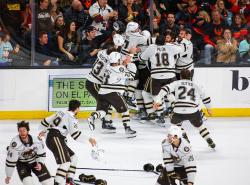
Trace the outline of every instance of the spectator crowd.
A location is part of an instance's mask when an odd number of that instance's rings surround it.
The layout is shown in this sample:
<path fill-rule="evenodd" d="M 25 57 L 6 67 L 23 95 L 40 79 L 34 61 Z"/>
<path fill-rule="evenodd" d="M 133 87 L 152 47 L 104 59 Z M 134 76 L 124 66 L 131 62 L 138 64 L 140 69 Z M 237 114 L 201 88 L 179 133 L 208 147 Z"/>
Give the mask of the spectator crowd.
<path fill-rule="evenodd" d="M 129 21 L 139 22 L 141 30 L 153 30 L 152 36 L 163 35 L 168 31 L 171 31 L 178 36 L 180 29 L 187 28 L 192 31 L 192 40 L 194 47 L 194 54 L 193 58 L 196 63 L 208 65 L 213 64 L 250 64 L 250 52 L 249 48 L 250 40 L 250 0 L 155 0 L 151 10 L 149 0 L 61 0 L 37 0 L 36 4 L 32 7 L 31 1 L 26 1 L 20 13 L 22 33 L 22 37 L 28 45 L 30 45 L 31 35 L 31 30 L 35 28 L 36 47 L 37 59 L 35 64 L 39 66 L 64 65 L 87 65 L 91 66 L 95 60 L 98 52 L 112 37 L 117 26 L 122 30 Z M 13 47 L 9 41 L 9 34 L 2 32 L 0 26 L 0 66 L 10 62 L 9 55 L 13 53 L 18 53 L 20 45 Z M 150 16 L 152 19 L 152 29 L 150 27 Z M 35 15 L 34 20 L 32 22 L 32 15 Z M 35 12 L 31 12 L 34 8 Z"/>

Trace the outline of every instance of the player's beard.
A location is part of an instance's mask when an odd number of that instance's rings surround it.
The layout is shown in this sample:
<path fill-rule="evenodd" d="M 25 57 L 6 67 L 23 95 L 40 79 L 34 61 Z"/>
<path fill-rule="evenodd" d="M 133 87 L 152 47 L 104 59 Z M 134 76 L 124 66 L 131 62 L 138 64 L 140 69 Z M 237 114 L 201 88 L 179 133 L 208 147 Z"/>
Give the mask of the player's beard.
<path fill-rule="evenodd" d="M 21 135 L 20 136 L 21 140 L 25 141 L 26 140 L 28 139 L 28 134 L 23 134 Z"/>
<path fill-rule="evenodd" d="M 168 138 L 169 143 L 172 144 L 174 142 L 173 138 L 169 139 L 171 138 Z"/>

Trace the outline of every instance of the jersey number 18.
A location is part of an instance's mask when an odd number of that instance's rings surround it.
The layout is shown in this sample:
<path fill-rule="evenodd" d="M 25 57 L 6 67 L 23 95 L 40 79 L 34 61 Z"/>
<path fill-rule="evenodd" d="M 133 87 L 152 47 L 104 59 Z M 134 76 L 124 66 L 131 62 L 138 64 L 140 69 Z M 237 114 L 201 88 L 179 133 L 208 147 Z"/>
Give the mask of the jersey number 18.
<path fill-rule="evenodd" d="M 169 65 L 168 58 L 168 54 L 166 53 L 156 53 L 155 55 L 157 62 L 156 66 L 159 67 L 163 65 L 164 66 L 168 66 Z"/>

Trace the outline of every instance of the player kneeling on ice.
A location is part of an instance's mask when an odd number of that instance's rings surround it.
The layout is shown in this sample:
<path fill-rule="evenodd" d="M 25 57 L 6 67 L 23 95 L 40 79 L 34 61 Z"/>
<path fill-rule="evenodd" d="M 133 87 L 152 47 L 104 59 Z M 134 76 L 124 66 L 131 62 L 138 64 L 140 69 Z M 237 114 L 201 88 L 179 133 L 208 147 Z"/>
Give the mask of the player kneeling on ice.
<path fill-rule="evenodd" d="M 181 184 L 188 185 L 193 185 L 194 183 L 195 178 L 196 174 L 196 162 L 194 157 L 192 151 L 190 144 L 187 140 L 182 137 L 182 133 L 181 129 L 177 126 L 172 126 L 168 129 L 167 134 L 167 138 L 163 140 L 162 144 L 163 158 L 164 166 L 159 177 L 158 178 L 156 185 L 176 185 L 176 180 L 182 181 L 181 182 Z"/>
<path fill-rule="evenodd" d="M 114 107 L 118 113 L 122 113 L 122 119 L 125 130 L 127 137 L 136 137 L 136 131 L 132 130 L 128 124 L 130 121 L 129 113 L 127 105 L 122 95 L 125 89 L 126 80 L 133 80 L 135 76 L 136 68 L 135 64 L 131 63 L 131 57 L 126 56 L 122 60 L 121 54 L 117 52 L 112 52 L 109 56 L 109 64 L 106 68 L 104 75 L 103 83 L 100 88 L 98 94 L 97 111 L 93 112 L 88 119 L 90 129 L 93 130 L 95 129 L 94 121 L 97 119 L 102 119 L 107 113 L 110 106 Z"/>
<path fill-rule="evenodd" d="M 163 97 L 169 95 L 174 91 L 175 96 L 173 112 L 171 119 L 171 123 L 181 127 L 183 121 L 189 120 L 192 125 L 198 129 L 201 136 L 208 144 L 211 148 L 215 148 L 215 144 L 211 138 L 208 129 L 204 126 L 201 115 L 199 107 L 200 99 L 202 99 L 203 104 L 206 106 L 208 114 L 212 116 L 211 105 L 211 99 L 205 95 L 205 92 L 203 88 L 192 81 L 191 80 L 191 72 L 186 69 L 182 69 L 180 75 L 182 80 L 175 81 L 168 85 L 162 87 L 158 95 L 154 97 L 154 108 L 157 109 L 159 105 L 159 103 Z M 186 134 L 184 131 L 183 136 L 188 139 Z M 181 128 L 183 131 L 185 129 Z"/>
<path fill-rule="evenodd" d="M 51 151 L 54 155 L 56 162 L 59 166 L 55 177 L 55 185 L 65 184 L 65 180 L 70 185 L 74 185 L 74 179 L 76 168 L 77 158 L 74 152 L 68 147 L 66 138 L 69 133 L 73 139 L 79 142 L 85 143 L 87 138 L 92 146 L 96 146 L 96 141 L 95 139 L 82 134 L 82 133 L 78 128 L 78 120 L 76 116 L 80 110 L 80 101 L 76 100 L 70 100 L 68 111 L 60 111 L 53 115 L 44 119 L 41 123 L 40 127 L 42 130 L 39 135 L 43 137 L 46 133 L 46 145 Z"/>
<path fill-rule="evenodd" d="M 22 122 L 17 123 L 18 132 L 19 134 L 12 139 L 10 144 L 7 148 L 8 152 L 6 162 L 5 170 L 6 174 L 5 183 L 8 184 L 10 183 L 12 175 L 16 166 L 19 177 L 24 185 L 34 185 L 33 179 L 31 173 L 32 172 L 37 176 L 42 185 L 54 185 L 54 182 L 50 175 L 50 174 L 46 167 L 44 163 L 46 155 L 46 153 L 43 142 L 39 139 L 30 135 L 29 132 L 29 123 L 24 121 L 20 121 Z"/>

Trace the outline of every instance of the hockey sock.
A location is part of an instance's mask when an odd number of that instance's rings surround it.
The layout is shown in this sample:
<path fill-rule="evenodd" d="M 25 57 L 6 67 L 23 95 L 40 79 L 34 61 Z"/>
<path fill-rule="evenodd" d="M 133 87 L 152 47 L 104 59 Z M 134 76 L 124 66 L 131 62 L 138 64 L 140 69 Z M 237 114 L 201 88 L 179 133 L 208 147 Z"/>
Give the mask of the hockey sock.
<path fill-rule="evenodd" d="M 138 80 L 134 80 L 132 81 L 128 81 L 128 90 L 127 88 L 128 97 L 132 97 L 133 96 L 135 92 L 135 88 L 137 87 L 139 81 Z"/>
<path fill-rule="evenodd" d="M 210 134 L 207 128 L 203 125 L 201 125 L 198 129 L 201 136 L 206 140 L 209 138 L 210 138 Z"/>
<path fill-rule="evenodd" d="M 160 116 L 162 115 L 164 110 L 163 101 L 159 104 L 159 106 L 156 112 L 157 112 L 157 115 Z"/>
<path fill-rule="evenodd" d="M 153 99 L 151 94 L 145 91 L 142 91 L 142 95 L 143 97 L 146 110 L 147 113 L 149 114 L 155 112 L 155 110 L 153 108 Z"/>
<path fill-rule="evenodd" d="M 108 111 L 105 117 L 106 122 L 107 121 L 110 121 L 112 116 L 112 108 L 113 107 L 109 106 Z"/>
<path fill-rule="evenodd" d="M 68 170 L 67 177 L 70 178 L 74 179 L 75 173 L 76 171 L 77 157 L 78 156 L 74 155 L 70 157 L 71 160 L 69 169 Z"/>
<path fill-rule="evenodd" d="M 122 113 L 122 121 L 125 129 L 128 125 L 128 124 L 130 121 L 129 111 L 125 111 L 127 112 Z"/>
<path fill-rule="evenodd" d="M 100 119 L 106 116 L 106 112 L 102 110 L 101 110 L 94 112 L 90 115 L 93 116 L 94 120 L 96 119 Z"/>
<path fill-rule="evenodd" d="M 66 180 L 66 176 L 69 168 L 70 166 L 70 162 L 65 162 L 67 163 L 60 164 L 57 170 L 56 176 L 55 177 L 55 181 L 60 184 L 64 184 Z"/>
<path fill-rule="evenodd" d="M 137 103 L 137 106 L 139 110 L 142 109 L 146 108 L 144 106 L 144 102 L 142 94 L 142 90 L 137 90 L 136 88 L 135 93 L 135 95 Z"/>

